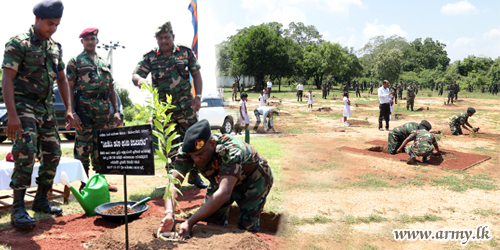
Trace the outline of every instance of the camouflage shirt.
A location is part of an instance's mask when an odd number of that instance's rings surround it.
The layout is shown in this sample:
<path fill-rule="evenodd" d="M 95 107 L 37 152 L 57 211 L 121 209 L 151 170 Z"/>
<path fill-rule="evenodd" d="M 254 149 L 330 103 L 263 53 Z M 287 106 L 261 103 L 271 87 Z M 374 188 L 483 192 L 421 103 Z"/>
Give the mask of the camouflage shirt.
<path fill-rule="evenodd" d="M 415 89 L 416 91 L 415 87 L 409 86 L 408 85 L 407 92 L 407 97 L 412 98 L 416 97 L 415 96 Z"/>
<path fill-rule="evenodd" d="M 97 53 L 94 59 L 84 51 L 78 55 L 70 59 L 66 68 L 68 80 L 75 83 L 74 89 L 93 94 L 99 94 L 104 93 L 110 89 L 110 86 L 113 82 L 109 63 Z"/>
<path fill-rule="evenodd" d="M 152 83 L 153 87 L 158 89 L 160 99 L 166 98 L 166 95 L 173 95 L 172 104 L 176 106 L 175 110 L 182 110 L 190 108 L 193 100 L 193 96 L 191 90 L 190 78 L 189 73 L 195 73 L 201 68 L 194 54 L 190 48 L 183 46 L 178 46 L 174 45 L 172 53 L 169 57 L 163 55 L 159 49 L 154 49 L 145 54 L 134 70 L 134 73 L 145 79 L 150 72 L 152 75 Z"/>
<path fill-rule="evenodd" d="M 323 91 L 327 91 L 328 89 L 328 84 L 324 83 L 323 82 L 322 86 L 321 86 Z"/>
<path fill-rule="evenodd" d="M 230 135 L 224 134 L 225 135 L 212 134 L 213 137 L 216 143 L 216 148 L 212 160 L 204 167 L 197 166 L 198 170 L 204 177 L 208 179 L 213 186 L 218 187 L 221 176 L 228 175 L 238 178 L 235 188 L 239 185 L 248 182 L 252 173 L 261 165 L 264 158 L 252 147 L 248 144 Z M 194 163 L 190 156 L 181 151 L 174 164 L 175 169 L 183 172 L 188 173 Z M 271 172 L 270 168 L 263 172 Z"/>
<path fill-rule="evenodd" d="M 450 125 L 461 125 L 465 124 L 468 120 L 468 116 L 467 113 L 461 113 L 461 114 L 454 116 L 450 121 Z"/>
<path fill-rule="evenodd" d="M 62 57 L 62 50 L 61 45 L 51 38 L 41 41 L 34 31 L 33 25 L 28 31 L 17 35 L 13 37 L 6 43 L 2 68 L 8 68 L 18 72 L 13 81 L 15 100 L 34 101 L 45 100 L 46 103 L 52 103 L 52 94 L 53 84 L 59 76 L 58 72 L 63 71 L 65 66 Z"/>
<path fill-rule="evenodd" d="M 405 138 L 409 136 L 413 131 L 418 130 L 419 123 L 414 122 L 410 122 L 402 125 L 393 129 L 393 133 L 398 136 L 402 136 Z"/>
<path fill-rule="evenodd" d="M 414 144 L 406 147 L 406 149 L 413 149 L 410 151 L 412 151 L 418 155 L 420 155 L 424 156 L 434 150 L 434 144 L 438 144 L 433 134 L 425 130 L 415 130 L 409 135 L 410 140 L 415 140 Z"/>
<path fill-rule="evenodd" d="M 399 88 L 398 85 L 394 85 L 392 88 L 392 89 L 395 94 L 396 96 Z"/>

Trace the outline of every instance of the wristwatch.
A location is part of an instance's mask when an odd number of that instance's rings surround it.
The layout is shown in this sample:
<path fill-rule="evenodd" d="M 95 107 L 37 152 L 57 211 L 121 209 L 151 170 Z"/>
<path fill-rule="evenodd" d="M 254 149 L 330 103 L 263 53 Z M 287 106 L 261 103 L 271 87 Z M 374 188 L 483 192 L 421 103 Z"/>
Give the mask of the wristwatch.
<path fill-rule="evenodd" d="M 194 97 L 199 97 L 201 100 L 202 95 L 200 94 L 199 94 Z"/>
<path fill-rule="evenodd" d="M 166 210 L 165 211 L 165 215 L 170 214 L 172 214 L 172 217 L 175 217 L 175 213 L 172 211 L 174 210 L 168 209 Z"/>

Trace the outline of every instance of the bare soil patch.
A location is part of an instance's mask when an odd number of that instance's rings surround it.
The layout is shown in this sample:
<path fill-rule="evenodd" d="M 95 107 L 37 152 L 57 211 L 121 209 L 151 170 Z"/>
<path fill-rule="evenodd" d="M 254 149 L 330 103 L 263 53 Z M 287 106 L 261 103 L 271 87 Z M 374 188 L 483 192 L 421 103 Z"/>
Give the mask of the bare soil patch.
<path fill-rule="evenodd" d="M 329 107 L 322 107 L 321 106 L 320 111 L 325 112 L 330 112 L 333 110 Z"/>
<path fill-rule="evenodd" d="M 472 139 L 477 139 L 492 140 L 498 142 L 500 142 L 500 134 L 497 134 L 485 132 L 476 132 L 475 135 L 472 133 L 463 129 L 462 130 L 462 131 L 464 134 L 455 136 L 457 137 L 464 137 Z M 451 131 L 449 128 L 445 130 L 444 135 L 449 136 L 456 137 L 454 136 L 456 135 L 451 135 Z M 442 132 L 440 131 L 439 131 L 440 133 Z"/>
<path fill-rule="evenodd" d="M 155 234 L 158 227 L 158 223 L 164 217 L 158 216 L 153 216 L 134 221 L 128 225 L 129 239 L 129 248 L 132 249 L 238 249 L 267 249 L 268 247 L 264 240 L 253 234 L 239 229 L 223 227 L 214 225 L 207 225 L 197 224 L 193 226 L 190 238 L 185 241 L 164 241 L 156 238 Z M 123 225 L 105 232 L 89 243 L 89 248 L 94 249 L 101 249 L 120 250 L 125 248 L 124 235 L 125 237 L 125 226 Z M 178 233 L 180 225 L 183 221 L 177 221 L 176 226 L 176 230 Z"/>
<path fill-rule="evenodd" d="M 359 126 L 364 125 L 366 126 L 371 124 L 370 122 L 362 120 L 348 120 L 348 122 L 352 125 L 357 125 Z"/>

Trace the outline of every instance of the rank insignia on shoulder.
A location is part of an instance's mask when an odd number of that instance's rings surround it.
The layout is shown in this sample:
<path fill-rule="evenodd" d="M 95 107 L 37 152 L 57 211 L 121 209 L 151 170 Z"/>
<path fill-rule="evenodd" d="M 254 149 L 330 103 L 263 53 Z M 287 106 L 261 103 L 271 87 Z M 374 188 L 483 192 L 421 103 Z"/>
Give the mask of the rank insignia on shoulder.
<path fill-rule="evenodd" d="M 195 149 L 198 150 L 199 150 L 204 146 L 205 140 L 201 139 L 199 139 L 195 141 Z"/>
<path fill-rule="evenodd" d="M 220 156 L 222 157 L 226 155 L 228 151 L 228 148 L 226 146 L 222 145 L 218 145 L 217 147 L 216 145 L 216 153 Z"/>

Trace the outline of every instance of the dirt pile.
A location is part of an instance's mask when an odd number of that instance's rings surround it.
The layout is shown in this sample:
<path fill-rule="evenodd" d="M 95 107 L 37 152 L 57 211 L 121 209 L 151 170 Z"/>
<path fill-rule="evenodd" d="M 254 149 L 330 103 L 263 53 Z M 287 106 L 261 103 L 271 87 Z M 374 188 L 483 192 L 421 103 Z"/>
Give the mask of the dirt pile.
<path fill-rule="evenodd" d="M 125 206 L 121 204 L 110 208 L 108 210 L 101 212 L 104 214 L 113 215 L 117 215 L 124 214 L 124 212 Z M 128 214 L 135 213 L 138 211 L 128 208 L 127 207 L 127 212 Z"/>
<path fill-rule="evenodd" d="M 136 220 L 128 225 L 129 239 L 129 248 L 132 249 L 237 249 L 267 249 L 268 245 L 261 239 L 252 233 L 237 229 L 218 226 L 216 225 L 207 225 L 197 224 L 192 227 L 192 237 L 185 241 L 164 241 L 156 238 L 156 231 L 158 228 L 158 223 L 163 217 L 147 217 L 140 220 Z M 123 225 L 112 230 L 108 230 L 95 239 L 88 243 L 88 248 L 93 249 L 120 250 L 125 248 L 125 226 Z M 176 222 L 176 230 L 178 231 L 182 221 Z"/>
<path fill-rule="evenodd" d="M 321 106 L 320 111 L 325 112 L 330 112 L 333 110 L 329 107 L 322 107 Z"/>
<path fill-rule="evenodd" d="M 369 148 L 368 151 L 377 152 L 387 153 L 388 151 L 388 149 L 386 145 L 380 145 L 382 146 L 377 146 Z"/>
<path fill-rule="evenodd" d="M 352 125 L 370 125 L 370 122 L 362 120 L 348 120 L 348 122 Z"/>

